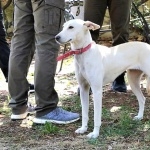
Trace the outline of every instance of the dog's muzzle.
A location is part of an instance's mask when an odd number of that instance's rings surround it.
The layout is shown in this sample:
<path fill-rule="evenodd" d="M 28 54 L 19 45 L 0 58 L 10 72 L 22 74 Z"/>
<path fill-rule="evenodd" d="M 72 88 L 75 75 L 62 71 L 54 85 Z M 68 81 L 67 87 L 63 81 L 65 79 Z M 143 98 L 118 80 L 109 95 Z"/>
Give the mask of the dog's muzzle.
<path fill-rule="evenodd" d="M 56 42 L 61 43 L 59 44 L 64 44 L 68 43 L 73 39 L 71 39 L 67 41 L 62 41 L 62 40 L 61 36 L 57 35 L 55 37 Z"/>

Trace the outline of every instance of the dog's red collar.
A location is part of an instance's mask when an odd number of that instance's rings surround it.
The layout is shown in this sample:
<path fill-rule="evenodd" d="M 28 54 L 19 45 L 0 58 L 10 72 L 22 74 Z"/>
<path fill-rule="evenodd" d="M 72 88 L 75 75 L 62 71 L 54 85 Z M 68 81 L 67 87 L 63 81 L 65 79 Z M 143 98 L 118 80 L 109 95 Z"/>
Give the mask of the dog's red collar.
<path fill-rule="evenodd" d="M 62 55 L 57 57 L 57 61 L 59 61 L 68 57 L 74 54 L 78 54 L 76 55 L 84 53 L 86 51 L 91 47 L 92 43 L 91 43 L 84 48 L 79 49 L 75 50 L 71 50 L 66 53 Z"/>

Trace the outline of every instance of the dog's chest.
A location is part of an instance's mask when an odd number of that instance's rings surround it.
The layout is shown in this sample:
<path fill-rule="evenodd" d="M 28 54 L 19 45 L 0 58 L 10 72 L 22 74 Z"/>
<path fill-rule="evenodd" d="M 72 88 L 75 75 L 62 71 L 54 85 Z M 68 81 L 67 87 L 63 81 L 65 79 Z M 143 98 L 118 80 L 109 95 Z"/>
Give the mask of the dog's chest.
<path fill-rule="evenodd" d="M 85 64 L 86 64 L 84 60 L 80 57 L 76 57 L 75 61 L 76 59 L 76 63 L 78 66 L 78 70 L 79 68 L 80 72 L 84 72 L 85 70 L 85 66 L 86 68 Z"/>
<path fill-rule="evenodd" d="M 85 78 L 87 75 L 87 71 L 88 73 L 90 69 L 90 65 L 91 66 L 89 61 L 86 59 L 83 58 L 85 57 L 81 55 L 79 56 L 75 56 L 75 65 L 77 65 L 77 69 L 79 73 L 81 73 Z"/>

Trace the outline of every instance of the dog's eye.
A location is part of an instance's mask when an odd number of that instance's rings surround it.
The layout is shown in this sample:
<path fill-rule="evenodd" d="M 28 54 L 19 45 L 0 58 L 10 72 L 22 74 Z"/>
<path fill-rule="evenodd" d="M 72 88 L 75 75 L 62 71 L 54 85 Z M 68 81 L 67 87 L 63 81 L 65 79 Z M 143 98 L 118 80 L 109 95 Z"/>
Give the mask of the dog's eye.
<path fill-rule="evenodd" d="M 69 29 L 73 29 L 74 27 L 73 26 L 69 26 Z"/>

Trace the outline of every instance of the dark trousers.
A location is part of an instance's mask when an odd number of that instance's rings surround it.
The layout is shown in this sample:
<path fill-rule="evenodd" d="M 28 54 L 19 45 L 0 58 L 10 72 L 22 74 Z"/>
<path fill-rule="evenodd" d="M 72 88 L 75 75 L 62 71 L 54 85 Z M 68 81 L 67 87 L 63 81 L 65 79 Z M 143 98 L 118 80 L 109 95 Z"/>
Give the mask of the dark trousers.
<path fill-rule="evenodd" d="M 111 23 L 112 37 L 112 44 L 113 46 L 127 42 L 128 42 L 129 34 L 129 26 L 130 14 L 131 4 L 132 0 L 85 0 L 84 9 L 84 20 L 88 20 L 98 24 L 101 26 L 102 26 L 106 10 L 108 8 L 110 16 Z M 95 30 L 97 31 L 91 31 L 91 34 L 94 41 L 98 41 L 97 40 L 99 36 L 99 30 Z M 124 82 L 124 73 L 116 79 L 118 83 L 119 82 Z M 118 62 L 119 64 L 119 59 Z"/>
<path fill-rule="evenodd" d="M 0 67 L 3 73 L 5 78 L 6 78 L 6 82 L 8 79 L 8 67 L 9 61 L 10 49 L 5 37 L 6 35 L 4 26 L 3 21 L 3 16 L 2 12 L 1 3 L 0 4 Z"/>

